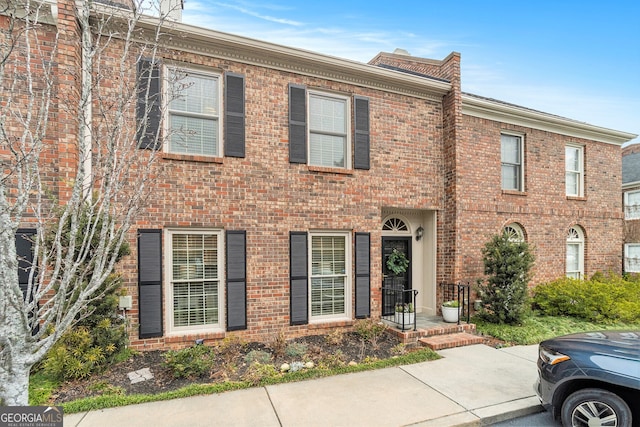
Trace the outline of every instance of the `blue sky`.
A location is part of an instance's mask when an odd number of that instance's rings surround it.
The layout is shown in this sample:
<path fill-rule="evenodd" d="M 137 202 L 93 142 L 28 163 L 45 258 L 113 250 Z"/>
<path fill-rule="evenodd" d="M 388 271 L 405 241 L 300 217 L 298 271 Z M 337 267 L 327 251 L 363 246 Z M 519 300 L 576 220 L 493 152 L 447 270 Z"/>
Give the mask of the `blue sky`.
<path fill-rule="evenodd" d="M 430 1 L 335 1 L 331 0 L 299 2 L 290 0 L 241 1 L 185 0 L 184 23 L 362 62 L 367 62 L 381 51 L 392 52 L 397 48 L 405 49 L 414 56 L 443 60 L 452 50 L 462 53 L 462 91 L 489 97 L 604 127 L 640 135 L 640 2 L 631 0 L 595 1 L 591 0 L 483 1 L 460 0 L 456 2 Z"/>

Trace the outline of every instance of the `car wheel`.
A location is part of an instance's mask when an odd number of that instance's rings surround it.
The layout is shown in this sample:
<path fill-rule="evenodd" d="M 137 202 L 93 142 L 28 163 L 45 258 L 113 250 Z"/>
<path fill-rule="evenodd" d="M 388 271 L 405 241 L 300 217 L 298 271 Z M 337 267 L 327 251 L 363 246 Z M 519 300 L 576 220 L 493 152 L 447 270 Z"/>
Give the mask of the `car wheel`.
<path fill-rule="evenodd" d="M 603 389 L 587 389 L 579 390 L 568 396 L 562 405 L 561 416 L 563 426 L 568 427 L 582 427 L 601 426 L 624 427 L 631 426 L 632 416 L 631 412 L 626 402 L 613 393 L 605 390 Z"/>

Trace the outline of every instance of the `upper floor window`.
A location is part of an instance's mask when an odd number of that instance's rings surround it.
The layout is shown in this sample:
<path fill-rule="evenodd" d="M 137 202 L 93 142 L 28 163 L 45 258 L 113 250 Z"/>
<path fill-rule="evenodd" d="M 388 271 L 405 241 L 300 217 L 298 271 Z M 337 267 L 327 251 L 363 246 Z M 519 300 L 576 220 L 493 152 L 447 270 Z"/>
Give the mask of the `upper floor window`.
<path fill-rule="evenodd" d="M 635 191 L 624 192 L 624 199 L 625 219 L 640 219 L 640 190 Z"/>
<path fill-rule="evenodd" d="M 566 276 L 571 278 L 580 279 L 584 277 L 584 231 L 578 226 L 574 226 L 569 229 L 566 240 Z"/>
<path fill-rule="evenodd" d="M 565 147 L 565 173 L 566 195 L 571 196 L 582 197 L 584 194 L 583 188 L 584 176 L 584 148 L 580 146 L 571 146 L 569 145 Z"/>
<path fill-rule="evenodd" d="M 640 242 L 635 244 L 625 244 L 625 272 L 631 272 L 640 273 Z"/>
<path fill-rule="evenodd" d="M 168 133 L 169 141 L 167 149 L 170 153 L 211 156 L 221 156 L 220 142 L 221 138 L 220 133 L 221 127 L 220 122 L 221 100 L 220 91 L 221 79 L 218 75 L 177 68 L 167 68 L 169 106 L 168 104 Z"/>
<path fill-rule="evenodd" d="M 507 134 L 501 134 L 501 158 L 502 180 L 502 189 L 507 190 L 524 191 L 524 168 L 524 145 L 522 136 Z"/>
<path fill-rule="evenodd" d="M 369 99 L 361 96 L 348 96 L 308 89 L 303 85 L 289 84 L 289 162 L 338 169 L 370 169 L 370 160 Z"/>
<path fill-rule="evenodd" d="M 319 166 L 344 168 L 348 166 L 347 158 L 350 151 L 348 132 L 348 111 L 350 111 L 348 98 L 322 94 L 314 92 L 309 92 L 309 164 Z"/>

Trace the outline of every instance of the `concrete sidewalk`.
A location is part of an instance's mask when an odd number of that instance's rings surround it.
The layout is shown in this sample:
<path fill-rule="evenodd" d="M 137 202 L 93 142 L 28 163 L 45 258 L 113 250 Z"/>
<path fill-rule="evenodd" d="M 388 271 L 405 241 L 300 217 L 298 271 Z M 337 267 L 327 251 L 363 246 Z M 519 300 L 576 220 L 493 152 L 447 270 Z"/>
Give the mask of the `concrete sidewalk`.
<path fill-rule="evenodd" d="M 82 427 L 146 426 L 161 427 L 234 426 L 286 427 L 309 426 L 385 426 L 434 426 L 485 425 L 542 410 L 532 388 L 536 377 L 537 345 L 496 349 L 482 344 L 439 351 L 442 359 L 410 365 L 299 382 L 158 402 L 67 415 L 63 418 L 65 427 L 77 426 Z"/>

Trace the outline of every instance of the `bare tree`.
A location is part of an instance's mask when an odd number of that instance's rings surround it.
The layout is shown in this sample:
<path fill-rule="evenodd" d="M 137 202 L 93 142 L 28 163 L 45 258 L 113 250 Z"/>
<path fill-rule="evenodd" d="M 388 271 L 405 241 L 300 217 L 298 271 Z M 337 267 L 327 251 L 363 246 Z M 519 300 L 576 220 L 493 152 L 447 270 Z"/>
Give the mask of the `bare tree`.
<path fill-rule="evenodd" d="M 158 116 L 158 106 L 149 98 L 140 103 L 139 94 L 150 94 L 153 72 L 139 73 L 136 65 L 144 58 L 147 63 L 155 63 L 166 22 L 159 13 L 149 13 L 149 2 L 124 6 L 81 0 L 64 2 L 65 10 L 57 10 L 48 2 L 26 0 L 3 0 L 0 12 L 0 162 L 2 169 L 0 180 L 0 403 L 11 406 L 28 404 L 29 372 L 65 332 L 85 315 L 87 304 L 101 297 L 100 288 L 113 270 L 121 246 L 143 202 L 154 167 L 155 150 L 139 150 L 142 134 L 160 144 L 159 133 L 148 135 L 147 120 L 152 114 Z M 30 237 L 34 260 L 23 274 L 28 273 L 28 283 L 19 283 L 16 233 L 21 226 L 37 231 Z"/>

